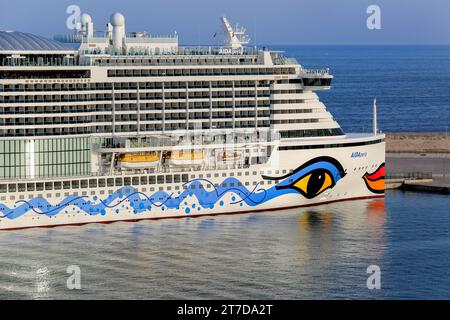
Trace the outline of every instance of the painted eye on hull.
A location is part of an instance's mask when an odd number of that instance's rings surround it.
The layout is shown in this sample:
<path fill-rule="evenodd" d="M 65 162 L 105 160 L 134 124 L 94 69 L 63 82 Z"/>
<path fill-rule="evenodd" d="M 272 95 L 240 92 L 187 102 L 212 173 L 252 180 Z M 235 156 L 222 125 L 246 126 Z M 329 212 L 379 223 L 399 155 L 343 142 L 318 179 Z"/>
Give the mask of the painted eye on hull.
<path fill-rule="evenodd" d="M 325 191 L 334 187 L 338 181 L 344 177 L 346 173 L 341 164 L 334 158 L 324 156 L 315 158 L 305 163 L 296 169 L 291 173 L 281 177 L 273 177 L 263 176 L 264 179 L 269 180 L 284 180 L 274 187 L 278 190 L 291 189 L 296 191 L 308 199 L 312 199 Z"/>
<path fill-rule="evenodd" d="M 304 196 L 309 199 L 311 199 L 317 196 L 326 190 L 333 187 L 336 184 L 332 176 L 327 170 L 323 169 L 317 169 L 303 176 L 293 183 L 291 185 L 281 186 L 277 189 L 291 188 L 296 190 Z"/>

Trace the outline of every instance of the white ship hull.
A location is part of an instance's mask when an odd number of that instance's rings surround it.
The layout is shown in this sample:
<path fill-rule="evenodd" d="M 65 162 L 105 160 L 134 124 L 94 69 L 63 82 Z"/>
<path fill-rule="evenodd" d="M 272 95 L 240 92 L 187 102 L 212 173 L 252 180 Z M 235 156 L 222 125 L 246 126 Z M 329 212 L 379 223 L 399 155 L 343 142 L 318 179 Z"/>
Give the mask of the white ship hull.
<path fill-rule="evenodd" d="M 378 183 L 384 183 L 385 142 L 355 147 L 282 151 L 276 168 L 252 166 L 248 168 L 199 172 L 189 172 L 189 181 L 185 182 L 144 185 L 134 185 L 118 187 L 90 188 L 67 190 L 24 192 L 10 193 L 7 201 L 0 203 L 0 230 L 63 225 L 77 225 L 89 223 L 105 223 L 117 221 L 132 221 L 148 219 L 180 218 L 205 215 L 228 214 L 279 209 L 292 207 L 316 205 L 344 200 L 383 197 L 384 190 L 373 190 L 363 177 L 383 169 L 382 175 L 378 174 Z M 316 196 L 306 195 L 285 186 L 289 182 L 290 176 L 278 181 L 268 180 L 266 176 L 281 176 L 282 170 L 294 170 L 293 174 L 308 174 L 308 170 L 317 170 L 322 166 L 327 167 L 328 173 L 333 171 L 326 159 L 343 168 L 345 172 L 342 176 L 335 175 L 333 185 Z M 306 167 L 296 173 L 295 169 L 311 161 L 310 168 Z M 228 181 L 228 186 L 222 187 L 223 181 Z M 281 174 L 273 174 L 277 171 Z"/>

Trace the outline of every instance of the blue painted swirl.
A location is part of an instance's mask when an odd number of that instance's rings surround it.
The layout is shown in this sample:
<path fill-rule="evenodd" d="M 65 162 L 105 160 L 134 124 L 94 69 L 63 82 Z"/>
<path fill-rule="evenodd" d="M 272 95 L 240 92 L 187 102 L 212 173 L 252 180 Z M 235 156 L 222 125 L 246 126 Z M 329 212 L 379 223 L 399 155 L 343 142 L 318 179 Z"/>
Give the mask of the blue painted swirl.
<path fill-rule="evenodd" d="M 47 200 L 41 197 L 37 197 L 28 201 L 24 200 L 18 200 L 12 208 L 0 203 L 0 219 L 16 219 L 30 211 L 36 214 L 51 217 L 63 211 L 68 214 L 69 206 L 73 206 L 70 212 L 79 214 L 83 212 L 90 215 L 106 215 L 107 211 L 119 213 L 122 209 L 131 210 L 135 215 L 158 208 L 162 210 L 181 209 L 188 215 L 192 210 L 213 209 L 218 205 L 225 206 L 223 198 L 228 193 L 232 194 L 231 200 L 227 205 L 241 205 L 256 206 L 285 194 L 298 193 L 295 189 L 284 187 L 300 176 L 312 170 L 319 168 L 325 168 L 331 172 L 336 182 L 344 176 L 343 169 L 337 161 L 331 158 L 319 157 L 309 161 L 289 174 L 280 178 L 262 177 L 269 180 L 283 180 L 268 189 L 261 187 L 261 183 L 256 184 L 252 190 L 248 190 L 239 180 L 234 177 L 227 178 L 217 187 L 210 181 L 206 179 L 193 179 L 183 185 L 183 190 L 170 194 L 164 191 L 158 191 L 149 196 L 131 186 L 125 186 L 103 199 L 93 196 L 92 200 L 87 196 L 69 196 L 59 203 L 55 205 L 50 204 Z M 205 184 L 209 184 L 211 191 L 205 190 Z M 198 203 L 194 202 L 192 198 L 196 198 Z"/>
<path fill-rule="evenodd" d="M 24 200 L 18 200 L 12 209 L 4 205 L 0 205 L 0 218 L 16 219 L 30 211 L 40 215 L 44 215 L 51 217 L 61 212 L 66 210 L 68 206 L 74 206 L 80 209 L 76 211 L 82 211 L 90 215 L 105 215 L 107 209 L 118 209 L 125 208 L 130 209 L 136 214 L 156 208 L 169 209 L 180 209 L 180 207 L 185 206 L 184 202 L 189 198 L 195 197 L 200 207 L 204 209 L 213 209 L 227 193 L 232 193 L 241 199 L 228 204 L 237 204 L 244 202 L 250 206 L 255 206 L 270 200 L 282 194 L 296 192 L 291 190 L 277 190 L 273 187 L 269 189 L 260 188 L 258 183 L 252 190 L 248 190 L 239 180 L 233 177 L 226 178 L 217 188 L 211 181 L 204 179 L 198 179 L 192 180 L 184 184 L 186 188 L 178 194 L 159 191 L 149 196 L 142 192 L 138 192 L 133 186 L 126 186 L 122 187 L 112 194 L 103 199 L 91 200 L 86 196 L 69 196 L 56 205 L 52 205 L 44 198 L 38 197 L 28 201 Z M 204 183 L 210 184 L 213 189 L 210 192 L 205 189 Z"/>

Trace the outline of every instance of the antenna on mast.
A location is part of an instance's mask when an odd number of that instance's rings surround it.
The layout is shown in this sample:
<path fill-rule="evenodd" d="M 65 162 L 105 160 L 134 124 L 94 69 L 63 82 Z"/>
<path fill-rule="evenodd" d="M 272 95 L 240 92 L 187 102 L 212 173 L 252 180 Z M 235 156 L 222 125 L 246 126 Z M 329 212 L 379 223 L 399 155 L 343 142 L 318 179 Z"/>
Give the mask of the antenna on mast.
<path fill-rule="evenodd" d="M 228 19 L 224 16 L 221 19 L 224 31 L 225 31 L 224 45 L 233 48 L 242 48 L 242 46 L 247 44 L 250 42 L 250 38 L 246 35 L 246 30 L 242 26 L 236 25 L 235 28 L 232 27 Z"/>
<path fill-rule="evenodd" d="M 377 103 L 376 98 L 375 96 L 373 103 L 373 132 L 374 136 L 376 136 L 378 131 L 377 124 Z"/>

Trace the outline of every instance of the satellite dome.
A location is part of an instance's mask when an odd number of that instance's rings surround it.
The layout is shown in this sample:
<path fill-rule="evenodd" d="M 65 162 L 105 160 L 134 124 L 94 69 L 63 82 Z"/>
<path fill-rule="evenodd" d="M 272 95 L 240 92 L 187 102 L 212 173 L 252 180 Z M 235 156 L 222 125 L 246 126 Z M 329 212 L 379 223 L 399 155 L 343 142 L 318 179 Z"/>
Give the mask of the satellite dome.
<path fill-rule="evenodd" d="M 82 14 L 81 18 L 81 22 L 84 26 L 85 25 L 88 23 L 92 22 L 92 20 L 89 14 L 83 13 L 85 14 Z"/>
<path fill-rule="evenodd" d="M 116 13 L 111 16 L 110 21 L 111 24 L 116 27 L 124 26 L 125 22 L 125 20 L 124 16 L 120 13 Z"/>

